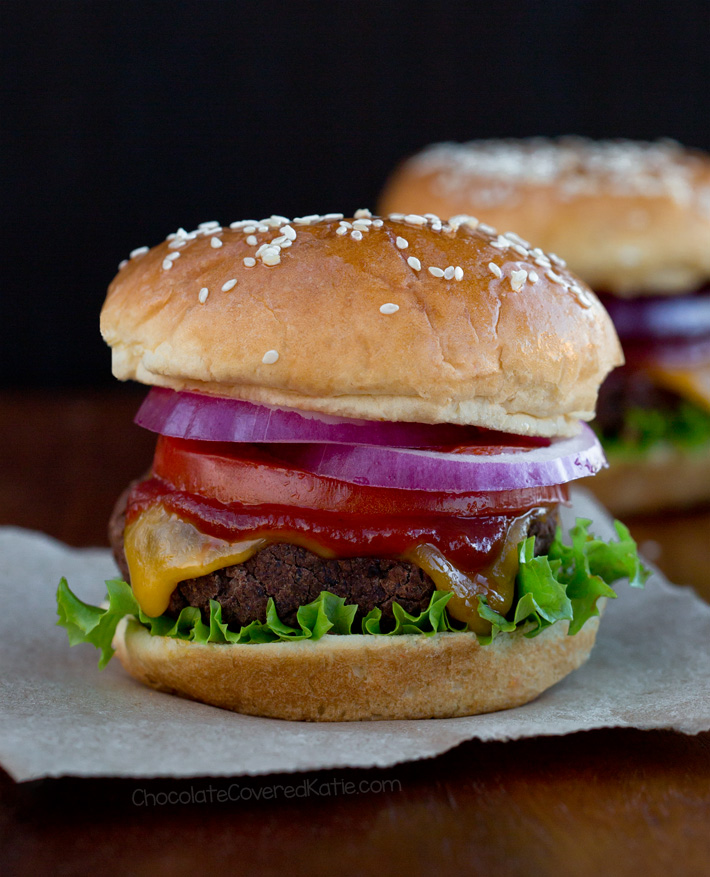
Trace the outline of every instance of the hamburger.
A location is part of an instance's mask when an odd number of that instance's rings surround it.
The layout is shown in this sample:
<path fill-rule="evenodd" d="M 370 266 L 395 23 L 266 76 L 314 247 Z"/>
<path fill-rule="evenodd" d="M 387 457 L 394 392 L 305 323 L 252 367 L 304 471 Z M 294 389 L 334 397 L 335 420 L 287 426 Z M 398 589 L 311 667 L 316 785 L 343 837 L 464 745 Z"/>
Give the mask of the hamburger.
<path fill-rule="evenodd" d="M 605 465 L 597 439 L 581 421 L 592 418 L 599 384 L 622 356 L 611 321 L 594 294 L 564 268 L 552 277 L 536 270 L 532 251 L 504 253 L 495 234 L 469 217 L 447 222 L 415 214 L 386 220 L 361 210 L 348 220 L 337 214 L 203 225 L 191 233 L 181 229 L 155 248 L 136 250 L 110 286 L 100 319 L 116 377 L 152 385 L 136 421 L 159 435 L 151 471 L 131 485 L 117 503 L 109 531 L 122 577 L 107 582 L 108 604 L 98 608 L 82 602 L 63 579 L 58 590 L 58 614 L 72 644 L 89 641 L 101 649 L 103 666 L 115 651 L 129 674 L 152 687 L 244 713 L 298 720 L 402 719 L 466 715 L 512 707 L 529 701 L 585 661 L 593 645 L 602 605 L 620 578 L 642 585 L 645 575 L 627 530 L 618 523 L 616 540 L 601 542 L 578 520 L 568 543 L 557 530 L 559 506 L 568 502 L 568 483 Z"/>
<path fill-rule="evenodd" d="M 710 501 L 710 157 L 669 140 L 652 143 L 622 141 L 596 142 L 580 138 L 477 141 L 463 144 L 435 144 L 404 163 L 395 173 L 382 194 L 382 211 L 433 211 L 446 215 L 472 213 L 495 226 L 512 229 L 558 255 L 598 293 L 614 322 L 624 348 L 626 364 L 610 376 L 601 389 L 595 425 L 612 466 L 589 486 L 615 514 L 628 515 Z M 563 262 L 538 252 L 537 266 L 557 271 Z"/>

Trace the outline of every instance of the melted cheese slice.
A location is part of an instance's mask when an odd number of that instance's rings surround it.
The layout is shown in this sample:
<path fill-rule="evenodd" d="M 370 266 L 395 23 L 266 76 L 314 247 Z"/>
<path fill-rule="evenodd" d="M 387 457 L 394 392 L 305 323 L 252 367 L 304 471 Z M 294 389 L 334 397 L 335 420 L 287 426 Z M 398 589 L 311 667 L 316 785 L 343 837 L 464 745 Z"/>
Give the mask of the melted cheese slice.
<path fill-rule="evenodd" d="M 658 385 L 664 387 L 693 402 L 706 410 L 710 410 L 710 362 L 692 368 L 684 369 L 677 369 L 654 366 L 649 370 L 652 378 Z"/>
<path fill-rule="evenodd" d="M 128 564 L 133 592 L 143 612 L 150 617 L 158 617 L 167 610 L 171 595 L 180 581 L 205 575 L 227 566 L 244 562 L 268 544 L 266 538 L 230 542 L 204 534 L 192 524 L 167 511 L 162 505 L 157 504 L 142 513 L 126 527 L 124 539 L 126 560 Z"/>

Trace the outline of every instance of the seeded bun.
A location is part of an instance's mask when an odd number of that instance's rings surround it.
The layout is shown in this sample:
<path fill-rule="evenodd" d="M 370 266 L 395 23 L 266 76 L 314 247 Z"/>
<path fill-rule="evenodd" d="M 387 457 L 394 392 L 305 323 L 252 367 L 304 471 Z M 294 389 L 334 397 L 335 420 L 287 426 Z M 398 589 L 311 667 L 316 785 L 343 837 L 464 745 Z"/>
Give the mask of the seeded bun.
<path fill-rule="evenodd" d="M 595 641 L 599 618 L 595 616 L 575 636 L 567 636 L 567 623 L 559 622 L 529 640 L 519 632 L 497 638 L 489 645 L 481 646 L 473 633 L 442 633 L 431 637 L 411 635 L 388 637 L 347 635 L 327 636 L 315 642 L 255 644 L 199 644 L 153 635 L 132 619 L 120 628 L 113 643 L 125 668 L 135 678 L 153 688 L 246 714 L 301 721 L 340 721 L 386 719 L 440 718 L 471 715 L 511 708 L 529 702 L 587 660 Z"/>
<path fill-rule="evenodd" d="M 710 501 L 710 453 L 702 448 L 695 451 L 684 451 L 664 447 L 647 456 L 618 458 L 610 456 L 610 468 L 600 471 L 593 479 L 586 479 L 580 483 L 594 493 L 598 500 L 616 517 L 656 513 L 663 510 L 687 508 Z"/>
<path fill-rule="evenodd" d="M 690 292 L 710 279 L 710 156 L 684 149 L 672 141 L 646 143 L 623 141 L 595 142 L 573 137 L 554 141 L 537 138 L 532 140 L 478 141 L 462 144 L 435 144 L 404 163 L 393 175 L 382 194 L 380 208 L 384 214 L 394 211 L 431 211 L 446 216 L 467 212 L 502 229 L 512 229 L 550 251 L 564 255 L 571 269 L 595 289 L 625 296 Z"/>
<path fill-rule="evenodd" d="M 623 359 L 613 325 L 595 295 L 563 267 L 514 235 L 506 237 L 465 217 L 443 223 L 435 217 L 410 216 L 380 220 L 361 210 L 352 221 L 331 216 L 235 223 L 226 229 L 209 224 L 193 233 L 180 231 L 149 251 L 137 250 L 112 283 L 101 316 L 101 332 L 113 351 L 113 370 L 117 378 L 335 415 L 378 420 L 472 424 L 520 434 L 567 435 L 578 430 L 578 420 L 592 418 L 600 382 Z"/>

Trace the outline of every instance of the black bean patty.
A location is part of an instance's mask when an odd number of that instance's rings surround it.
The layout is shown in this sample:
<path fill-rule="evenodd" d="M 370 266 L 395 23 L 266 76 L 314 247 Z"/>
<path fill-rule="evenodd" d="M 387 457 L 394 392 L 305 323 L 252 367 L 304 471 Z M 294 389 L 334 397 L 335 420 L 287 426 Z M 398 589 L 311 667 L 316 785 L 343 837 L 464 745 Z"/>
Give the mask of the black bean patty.
<path fill-rule="evenodd" d="M 176 617 L 185 606 L 194 606 L 200 609 L 205 621 L 209 620 L 209 600 L 216 600 L 222 606 L 222 619 L 235 629 L 254 620 L 265 621 L 268 598 L 273 598 L 279 618 L 288 625 L 295 625 L 298 607 L 313 601 L 324 589 L 345 598 L 347 604 L 357 604 L 359 619 L 377 606 L 386 618 L 393 618 L 392 605 L 395 601 L 411 614 L 418 614 L 427 607 L 436 586 L 430 577 L 412 562 L 393 559 L 368 557 L 341 559 L 323 559 L 303 548 L 292 544 L 280 543 L 267 546 L 244 563 L 223 568 L 207 575 L 181 582 L 172 594 L 167 614 Z M 126 506 L 129 488 L 119 498 L 109 524 L 109 537 L 117 564 L 128 582 L 129 578 L 123 543 Z M 531 520 L 529 535 L 536 535 L 536 554 L 547 553 L 555 532 L 558 513 L 554 511 L 537 515 Z"/>
<path fill-rule="evenodd" d="M 655 410 L 667 413 L 676 411 L 681 401 L 681 397 L 669 390 L 656 386 L 644 371 L 619 368 L 610 374 L 600 388 L 596 412 L 595 426 L 602 435 L 607 438 L 617 437 L 623 433 L 629 410 L 637 408 Z"/>

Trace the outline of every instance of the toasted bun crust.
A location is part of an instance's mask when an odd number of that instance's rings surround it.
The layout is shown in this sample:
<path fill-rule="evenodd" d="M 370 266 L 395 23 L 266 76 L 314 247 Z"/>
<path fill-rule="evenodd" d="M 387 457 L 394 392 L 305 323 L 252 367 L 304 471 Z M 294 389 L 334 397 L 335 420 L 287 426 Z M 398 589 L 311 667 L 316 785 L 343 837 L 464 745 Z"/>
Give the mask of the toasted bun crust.
<path fill-rule="evenodd" d="M 114 644 L 125 669 L 138 680 L 154 688 L 246 714 L 294 720 L 315 721 L 434 718 L 471 715 L 515 707 L 528 702 L 586 661 L 594 644 L 599 618 L 593 618 L 575 636 L 567 636 L 567 624 L 557 623 L 532 640 L 518 634 L 501 636 L 490 645 L 482 647 L 473 633 L 447 633 L 429 637 L 410 635 L 391 637 L 359 636 L 327 636 L 319 641 L 254 645 L 201 645 L 153 635 L 132 619 L 118 632 Z"/>
<path fill-rule="evenodd" d="M 574 271 L 595 289 L 623 295 L 690 292 L 710 279 L 710 156 L 687 150 L 670 141 L 647 143 L 623 141 L 595 142 L 572 137 L 554 141 L 535 138 L 530 140 L 479 141 L 463 144 L 435 144 L 404 163 L 391 178 L 382 195 L 380 208 L 384 214 L 394 211 L 431 211 L 446 216 L 468 212 L 502 229 L 510 229 L 563 256 Z"/>
<path fill-rule="evenodd" d="M 592 418 L 599 384 L 623 358 L 611 321 L 594 295 L 559 264 L 513 239 L 504 238 L 461 219 L 447 223 L 421 217 L 381 221 L 364 214 L 352 228 L 322 216 L 287 222 L 275 217 L 255 231 L 255 224 L 178 235 L 127 262 L 111 285 L 101 316 L 101 332 L 113 351 L 113 370 L 118 378 L 239 398 L 259 403 L 358 418 L 472 424 L 512 432 L 554 436 L 575 433 L 579 420 Z M 266 252 L 260 245 L 277 239 Z M 245 258 L 257 261 L 247 268 Z"/>
<path fill-rule="evenodd" d="M 710 500 L 710 449 L 687 453 L 666 449 L 649 456 L 633 460 L 610 457 L 610 468 L 600 472 L 594 478 L 582 480 L 579 484 L 589 489 L 612 514 L 619 517 L 657 512 L 661 510 L 687 508 Z"/>

